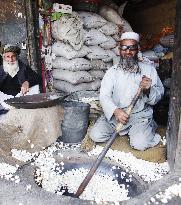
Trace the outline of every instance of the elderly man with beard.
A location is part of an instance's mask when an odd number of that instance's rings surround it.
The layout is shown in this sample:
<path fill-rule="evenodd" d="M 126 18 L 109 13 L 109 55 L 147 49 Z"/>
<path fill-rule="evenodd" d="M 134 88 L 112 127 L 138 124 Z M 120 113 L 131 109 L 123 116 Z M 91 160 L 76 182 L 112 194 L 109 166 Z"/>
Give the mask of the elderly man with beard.
<path fill-rule="evenodd" d="M 142 151 L 158 144 L 161 138 L 159 134 L 155 133 L 156 125 L 153 119 L 153 106 L 160 100 L 164 93 L 164 89 L 153 64 L 147 64 L 138 60 L 139 36 L 136 32 L 126 32 L 122 34 L 120 44 L 120 62 L 107 71 L 101 83 L 100 96 L 100 100 L 104 113 L 98 120 L 90 132 L 90 136 L 94 142 L 105 142 L 111 137 L 118 123 L 120 122 L 124 125 L 119 134 L 122 135 L 128 134 L 130 141 L 130 145 L 135 149 Z M 129 117 L 125 111 L 130 104 L 140 85 L 143 87 L 143 93 L 137 102 L 130 116 Z"/>
<path fill-rule="evenodd" d="M 4 47 L 2 55 L 3 61 L 2 65 L 0 67 L 0 91 L 8 95 L 12 95 L 14 96 L 21 92 L 24 95 L 28 92 L 30 87 L 40 83 L 40 79 L 38 75 L 32 70 L 27 66 L 21 62 L 18 58 L 19 55 L 21 50 L 18 46 L 8 44 L 4 46 Z"/>

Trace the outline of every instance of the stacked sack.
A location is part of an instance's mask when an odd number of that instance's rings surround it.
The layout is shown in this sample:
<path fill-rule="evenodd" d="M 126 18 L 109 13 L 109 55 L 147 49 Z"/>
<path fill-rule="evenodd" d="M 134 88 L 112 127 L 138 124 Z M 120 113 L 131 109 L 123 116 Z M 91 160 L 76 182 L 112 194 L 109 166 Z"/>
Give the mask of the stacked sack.
<path fill-rule="evenodd" d="M 52 51 L 56 57 L 53 61 L 53 68 L 54 87 L 58 90 L 70 93 L 71 92 L 84 90 L 95 91 L 100 88 L 101 81 L 107 69 L 109 69 L 113 64 L 113 60 L 116 59 L 119 54 L 116 50 L 117 42 L 114 37 L 117 36 L 117 40 L 119 40 L 119 34 L 121 23 L 117 24 L 111 20 L 110 15 L 108 20 L 97 14 L 96 13 L 80 11 L 79 13 L 74 12 L 70 15 L 63 16 L 60 20 L 54 21 L 52 25 L 52 34 L 55 41 L 52 47 Z M 127 30 L 132 30 L 131 27 Z M 105 12 L 103 12 L 104 16 L 105 17 Z"/>

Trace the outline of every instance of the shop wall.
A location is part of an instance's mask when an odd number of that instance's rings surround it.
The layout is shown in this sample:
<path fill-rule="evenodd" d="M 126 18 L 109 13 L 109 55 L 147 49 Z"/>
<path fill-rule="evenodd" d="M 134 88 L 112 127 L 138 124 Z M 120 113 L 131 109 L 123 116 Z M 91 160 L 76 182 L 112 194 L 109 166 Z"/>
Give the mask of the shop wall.
<path fill-rule="evenodd" d="M 18 0 L 14 1 L 10 0 L 1 0 L 0 5 L 0 39 L 1 45 L 4 45 L 8 43 L 15 44 L 19 45 L 21 47 L 23 42 L 25 42 L 27 34 L 26 33 L 26 25 L 25 10 L 23 4 L 24 4 L 23 0 Z M 26 61 L 26 50 L 22 50 L 21 57 L 21 58 L 25 63 Z"/>
<path fill-rule="evenodd" d="M 176 0 L 157 0 L 147 1 L 147 0 L 140 4 L 132 5 L 128 5 L 125 10 L 124 14 L 125 20 L 126 18 L 135 31 L 140 33 L 147 34 L 158 34 L 165 27 L 170 26 L 174 26 L 175 24 L 176 4 Z"/>

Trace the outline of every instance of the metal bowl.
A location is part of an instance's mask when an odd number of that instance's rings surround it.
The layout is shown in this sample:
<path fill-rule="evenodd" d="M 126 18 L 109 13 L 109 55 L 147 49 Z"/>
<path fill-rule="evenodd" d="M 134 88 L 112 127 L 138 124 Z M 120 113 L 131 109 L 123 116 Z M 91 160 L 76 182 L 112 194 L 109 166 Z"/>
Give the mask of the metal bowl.
<path fill-rule="evenodd" d="M 29 95 L 17 97 L 6 100 L 5 101 L 7 104 L 16 108 L 21 109 L 19 108 L 28 109 L 45 108 L 54 106 L 58 104 L 59 104 L 59 102 L 67 97 L 68 96 L 62 93 L 41 93 L 39 94 Z"/>

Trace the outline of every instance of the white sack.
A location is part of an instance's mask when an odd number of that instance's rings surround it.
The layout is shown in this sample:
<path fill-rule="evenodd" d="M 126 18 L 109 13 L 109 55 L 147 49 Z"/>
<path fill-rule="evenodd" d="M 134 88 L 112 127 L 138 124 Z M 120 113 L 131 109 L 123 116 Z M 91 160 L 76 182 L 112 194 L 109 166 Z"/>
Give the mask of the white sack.
<path fill-rule="evenodd" d="M 113 58 L 113 65 L 114 65 L 118 64 L 120 60 L 120 56 L 117 56 Z"/>
<path fill-rule="evenodd" d="M 106 68 L 108 69 L 112 67 L 113 66 L 113 62 L 112 61 L 107 63 L 106 64 Z"/>
<path fill-rule="evenodd" d="M 105 73 L 103 71 L 99 70 L 93 70 L 89 71 L 89 72 L 94 79 L 102 79 L 104 77 Z"/>
<path fill-rule="evenodd" d="M 53 72 L 53 78 L 55 79 L 62 80 L 68 82 L 72 84 L 79 84 L 85 82 L 89 82 L 93 81 L 93 77 L 86 71 L 77 71 L 75 72 L 66 70 L 58 69 L 54 69 Z"/>
<path fill-rule="evenodd" d="M 84 41 L 85 45 L 90 46 L 96 45 L 107 42 L 108 40 L 108 38 L 102 33 L 98 30 L 93 28 L 94 29 L 87 30 L 89 31 L 84 30 Z"/>
<path fill-rule="evenodd" d="M 100 87 L 101 83 L 102 82 L 98 79 L 94 81 L 89 83 L 83 83 L 76 85 L 72 85 L 71 83 L 65 82 L 67 81 L 54 80 L 54 87 L 55 89 L 69 93 L 77 91 L 88 90 L 98 90 Z"/>
<path fill-rule="evenodd" d="M 92 51 L 87 55 L 87 58 L 92 59 L 104 59 L 108 57 L 109 57 L 109 56 L 106 51 L 107 50 L 105 50 L 102 48 L 98 46 L 91 46 L 88 48 Z"/>
<path fill-rule="evenodd" d="M 73 49 L 73 47 L 68 44 L 66 44 L 60 41 L 56 42 L 52 45 L 52 53 L 56 55 L 56 56 L 60 56 L 64 57 L 68 59 L 78 58 L 86 56 L 86 55 L 91 52 L 90 51 L 88 47 L 84 45 L 81 49 L 77 51 Z"/>
<path fill-rule="evenodd" d="M 154 61 L 159 59 L 157 55 L 156 55 L 154 51 L 150 50 L 148 50 L 142 53 L 143 58 L 144 57 L 147 57 L 149 60 Z"/>
<path fill-rule="evenodd" d="M 60 69 L 68 70 L 73 71 L 86 70 L 90 70 L 92 67 L 92 63 L 88 60 L 84 58 L 78 58 L 72 59 L 70 60 L 63 57 L 56 57 L 52 62 L 53 68 Z"/>
<path fill-rule="evenodd" d="M 108 41 L 100 44 L 100 47 L 104 48 L 105 50 L 112 49 L 116 47 L 117 43 L 111 36 L 107 36 Z"/>
<path fill-rule="evenodd" d="M 88 28 L 97 28 L 103 26 L 105 24 L 106 24 L 107 21 L 99 15 L 95 13 L 89 12 L 80 11 L 79 13 L 78 11 L 79 16 L 82 20 L 85 27 Z"/>
<path fill-rule="evenodd" d="M 123 32 L 130 31 L 132 31 L 132 29 L 129 23 L 123 18 L 121 18 L 123 17 L 119 15 L 117 11 L 108 6 L 103 6 L 102 8 L 101 6 L 100 12 L 99 12 L 101 16 L 105 18 L 106 20 L 114 23 L 122 27 L 123 27 Z"/>
<path fill-rule="evenodd" d="M 101 60 L 92 60 L 91 63 L 94 70 L 106 70 L 107 68 L 106 63 L 105 63 Z"/>
<path fill-rule="evenodd" d="M 108 36 L 112 35 L 117 34 L 119 33 L 119 29 L 118 25 L 112 22 L 108 22 L 98 30 L 102 31 L 101 32 Z"/>
<path fill-rule="evenodd" d="M 119 34 L 115 34 L 112 36 L 115 41 L 119 42 L 121 37 Z"/>
<path fill-rule="evenodd" d="M 118 57 L 120 54 L 120 50 L 118 45 L 117 47 L 116 47 L 113 49 L 112 50 Z"/>
<path fill-rule="evenodd" d="M 102 17 L 106 19 L 106 20 L 114 23 L 118 25 L 123 25 L 124 23 L 124 22 L 123 18 L 119 16 L 119 15 L 115 10 L 108 6 L 104 6 L 100 8 L 100 12 L 99 12 Z"/>
<path fill-rule="evenodd" d="M 63 16 L 59 19 L 61 20 L 57 20 L 52 23 L 52 36 L 57 40 L 61 40 L 65 42 L 67 42 L 76 50 L 80 50 L 83 45 L 83 23 L 76 12 L 74 12 L 70 15 Z"/>
<path fill-rule="evenodd" d="M 108 57 L 104 59 L 102 59 L 105 63 L 109 62 L 113 60 L 113 58 L 116 58 L 118 56 L 111 50 L 106 50 L 108 55 Z"/>
<path fill-rule="evenodd" d="M 128 23 L 129 22 L 124 19 L 121 20 L 123 20 L 122 31 L 123 32 L 130 32 L 134 30 L 132 28 L 131 25 Z"/>

